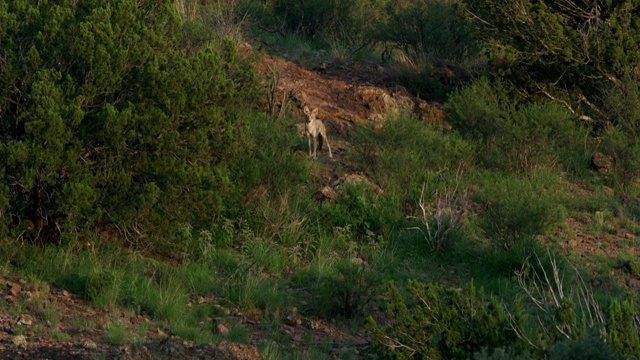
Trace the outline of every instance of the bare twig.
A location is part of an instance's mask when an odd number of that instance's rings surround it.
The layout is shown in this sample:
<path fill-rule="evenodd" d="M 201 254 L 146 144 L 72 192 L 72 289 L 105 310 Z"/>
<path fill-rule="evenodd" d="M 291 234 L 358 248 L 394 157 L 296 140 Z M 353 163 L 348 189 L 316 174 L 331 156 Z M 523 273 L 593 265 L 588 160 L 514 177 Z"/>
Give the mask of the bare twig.
<path fill-rule="evenodd" d="M 433 202 L 429 204 L 425 201 L 425 191 L 427 184 L 425 183 L 421 191 L 421 195 L 418 203 L 421 213 L 418 218 L 426 230 L 426 233 L 421 227 L 412 227 L 408 230 L 416 230 L 420 231 L 433 251 L 437 251 L 442 249 L 452 233 L 456 231 L 461 227 L 468 203 L 469 199 L 467 193 L 459 190 L 460 177 L 462 176 L 462 166 L 460 166 L 456 174 L 456 180 L 453 188 L 447 189 L 442 193 L 436 190 L 432 193 Z"/>

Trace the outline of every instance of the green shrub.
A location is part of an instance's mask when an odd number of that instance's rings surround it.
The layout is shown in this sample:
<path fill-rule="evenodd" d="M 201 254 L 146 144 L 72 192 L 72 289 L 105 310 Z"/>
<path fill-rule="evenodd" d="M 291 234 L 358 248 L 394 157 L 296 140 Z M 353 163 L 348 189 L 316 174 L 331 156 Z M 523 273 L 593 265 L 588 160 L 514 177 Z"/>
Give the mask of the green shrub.
<path fill-rule="evenodd" d="M 534 357 L 528 353 L 518 354 L 510 347 L 505 348 L 499 348 L 493 349 L 493 352 L 489 353 L 489 349 L 485 348 L 482 352 L 475 353 L 473 359 L 474 360 L 527 360 L 534 359 Z"/>
<path fill-rule="evenodd" d="M 363 314 L 365 308 L 373 299 L 380 285 L 378 277 L 374 272 L 363 265 L 355 262 L 348 257 L 334 262 L 331 267 L 326 269 L 316 268 L 302 271 L 294 275 L 293 284 L 299 289 L 308 291 L 311 296 L 305 311 L 314 314 L 329 318 L 338 316 L 350 318 Z"/>
<path fill-rule="evenodd" d="M 461 291 L 439 284 L 425 284 L 411 279 L 407 285 L 412 297 L 405 300 L 395 285 L 391 283 L 386 294 L 387 302 L 387 316 L 392 320 L 386 325 L 380 325 L 370 316 L 366 328 L 372 336 L 374 352 L 398 359 L 434 358 L 457 359 L 467 359 L 484 348 L 492 349 L 507 346 L 517 342 L 517 336 L 512 330 L 504 308 L 496 299 L 492 298 L 487 302 L 482 289 L 478 291 L 471 283 L 467 289 Z"/>
<path fill-rule="evenodd" d="M 458 63 L 470 60 L 478 55 L 479 48 L 473 33 L 470 21 L 462 15 L 464 6 L 462 1 L 454 0 L 428 0 L 422 1 L 401 0 L 397 1 L 389 1 L 386 5 L 385 21 L 378 29 L 378 35 L 382 41 L 387 42 L 398 48 L 415 60 L 445 60 L 449 62 Z"/>
<path fill-rule="evenodd" d="M 512 89 L 502 82 L 491 83 L 488 79 L 482 78 L 469 87 L 464 88 L 453 94 L 445 105 L 446 118 L 450 125 L 466 139 L 480 141 L 487 144 L 498 135 L 504 123 L 509 122 L 510 115 L 516 111 L 518 104 L 518 99 L 512 95 Z"/>
<path fill-rule="evenodd" d="M 313 208 L 311 220 L 332 228 L 349 228 L 356 239 L 372 239 L 373 235 L 384 235 L 389 233 L 403 217 L 400 205 L 391 197 L 384 194 L 376 194 L 375 190 L 369 185 L 346 182 L 339 187 L 337 199 L 333 202 L 324 203 L 317 207 Z"/>
<path fill-rule="evenodd" d="M 549 360 L 581 360 L 585 359 L 596 360 L 621 360 L 625 358 L 622 355 L 614 353 L 605 341 L 601 337 L 596 334 L 589 334 L 576 339 L 568 339 L 557 343 L 549 349 L 548 356 Z"/>
<path fill-rule="evenodd" d="M 358 0 L 273 0 L 273 16 L 278 19 L 282 19 L 283 25 L 288 32 L 301 33 L 310 38 L 343 44 L 352 50 L 358 50 L 364 47 L 372 45 L 375 38 L 372 34 L 378 24 L 383 12 L 383 4 L 386 0 L 372 0 L 366 1 Z"/>
<path fill-rule="evenodd" d="M 161 237 L 164 247 L 173 244 L 176 223 L 201 223 L 220 213 L 223 207 L 221 196 L 233 186 L 229 178 L 229 165 L 247 151 L 240 119 L 233 116 L 234 108 L 246 99 L 256 79 L 251 66 L 239 60 L 233 44 L 228 42 L 216 50 L 211 45 L 188 57 L 179 48 L 181 26 L 173 1 L 137 1 L 132 0 L 33 2 L 21 0 L 0 4 L 0 58 L 4 59 L 0 72 L 0 161 L 3 165 L 0 193 L 0 231 L 32 240 L 47 241 L 75 239 L 78 235 L 95 233 L 95 229 L 116 229 L 122 237 L 136 244 L 142 239 L 150 247 Z"/>
<path fill-rule="evenodd" d="M 615 351 L 630 356 L 638 356 L 640 353 L 640 325 L 638 321 L 640 313 L 640 308 L 636 294 L 628 292 L 621 302 L 616 299 L 610 303 L 607 321 L 607 341 L 610 348 Z"/>
<path fill-rule="evenodd" d="M 541 167 L 556 165 L 559 159 L 566 165 L 572 162 L 564 156 L 571 156 L 584 138 L 585 132 L 574 123 L 568 110 L 554 102 L 532 103 L 518 103 L 517 98 L 512 95 L 513 89 L 500 82 L 491 84 L 487 79 L 481 79 L 470 87 L 463 89 L 451 96 L 445 107 L 447 114 L 447 120 L 464 138 L 480 142 L 483 146 L 481 152 L 483 161 L 487 167 L 526 173 Z"/>
<path fill-rule="evenodd" d="M 236 192 L 235 196 L 244 196 L 260 187 L 267 190 L 268 194 L 278 194 L 303 182 L 310 176 L 310 164 L 305 156 L 301 156 L 292 151 L 299 143 L 300 139 L 294 127 L 288 125 L 287 119 L 276 118 L 254 112 L 246 112 L 246 120 L 248 140 L 251 148 L 251 153 L 239 159 L 231 169 L 233 177 L 236 182 L 235 188 Z M 229 198 L 227 202 L 238 206 L 243 202 L 237 198 Z M 232 216 L 234 208 L 230 208 L 228 216 Z"/>
<path fill-rule="evenodd" d="M 612 124 L 602 132 L 600 150 L 611 157 L 613 167 L 609 177 L 612 184 L 625 192 L 629 191 L 631 186 L 635 183 L 640 175 L 640 145 L 637 140 L 640 135 L 640 82 L 636 80 L 626 80 L 624 90 L 616 87 L 611 87 L 605 91 L 604 100 L 607 114 L 611 116 Z"/>
<path fill-rule="evenodd" d="M 600 3 L 581 3 L 565 0 L 542 2 L 534 0 L 510 1 L 482 0 L 467 0 L 469 17 L 475 22 L 478 34 L 484 41 L 485 48 L 496 58 L 506 58 L 511 67 L 512 82 L 533 97 L 543 98 L 552 97 L 564 101 L 578 113 L 583 109 L 600 118 L 607 118 L 607 113 L 592 109 L 593 105 L 599 106 L 597 99 L 604 84 L 623 88 L 621 79 L 635 71 L 640 63 L 640 24 L 637 20 L 640 7 L 636 0 L 625 0 Z M 587 22 L 582 16 L 586 13 L 593 13 Z"/>
<path fill-rule="evenodd" d="M 504 249 L 508 249 L 516 243 L 543 234 L 556 224 L 563 220 L 564 210 L 556 196 L 558 181 L 553 175 L 543 174 L 523 178 L 506 175 L 497 175 L 489 177 L 474 198 L 478 203 L 483 204 L 483 209 L 479 215 L 479 224 L 488 239 Z"/>

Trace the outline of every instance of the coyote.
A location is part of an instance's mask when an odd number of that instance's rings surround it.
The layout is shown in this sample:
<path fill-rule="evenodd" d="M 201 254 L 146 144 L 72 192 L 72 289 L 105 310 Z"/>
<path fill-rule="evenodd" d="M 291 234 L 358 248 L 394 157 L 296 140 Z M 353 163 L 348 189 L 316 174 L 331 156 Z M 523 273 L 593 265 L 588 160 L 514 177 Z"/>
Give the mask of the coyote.
<path fill-rule="evenodd" d="M 328 139 L 327 138 L 326 129 L 322 121 L 316 118 L 318 112 L 318 108 L 316 108 L 312 111 L 305 105 L 304 111 L 306 123 L 305 126 L 305 133 L 308 140 L 309 150 L 309 155 L 316 159 L 318 155 L 316 155 L 318 146 L 317 142 L 320 141 L 320 149 L 322 149 L 322 144 L 324 140 L 328 148 L 329 153 L 329 157 L 332 158 L 332 154 Z M 309 137 L 313 137 L 314 146 L 313 149 L 313 156 L 311 150 L 311 138 Z M 319 135 L 322 137 L 318 140 Z"/>

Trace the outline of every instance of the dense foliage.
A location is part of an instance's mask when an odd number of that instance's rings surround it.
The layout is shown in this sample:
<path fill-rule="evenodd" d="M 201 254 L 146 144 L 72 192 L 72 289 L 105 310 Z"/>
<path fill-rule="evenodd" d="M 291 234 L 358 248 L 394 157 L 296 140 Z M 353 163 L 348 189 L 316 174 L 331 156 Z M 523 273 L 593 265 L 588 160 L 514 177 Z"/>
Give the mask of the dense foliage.
<path fill-rule="evenodd" d="M 476 22 L 493 58 L 502 58 L 512 64 L 511 71 L 514 81 L 522 85 L 532 94 L 544 97 L 565 99 L 571 102 L 566 104 L 577 112 L 584 111 L 595 117 L 608 117 L 598 109 L 597 99 L 604 84 L 609 84 L 620 88 L 629 77 L 637 77 L 640 64 L 640 3 L 634 0 L 616 1 L 598 1 L 592 2 L 563 0 L 550 2 L 526 0 L 468 0 L 469 10 Z"/>
<path fill-rule="evenodd" d="M 0 234 L 42 241 L 74 238 L 88 228 L 115 228 L 126 240 L 135 241 L 143 237 L 171 236 L 171 224 L 207 221 L 221 211 L 221 195 L 230 182 L 227 166 L 245 148 L 238 119 L 233 114 L 233 105 L 240 103 L 253 83 L 254 76 L 250 66 L 238 60 L 233 43 L 222 43 L 219 49 L 209 45 L 189 58 L 180 48 L 181 24 L 172 1 L 36 1 L 0 1 L 0 160 L 3 164 L 0 192 Z"/>

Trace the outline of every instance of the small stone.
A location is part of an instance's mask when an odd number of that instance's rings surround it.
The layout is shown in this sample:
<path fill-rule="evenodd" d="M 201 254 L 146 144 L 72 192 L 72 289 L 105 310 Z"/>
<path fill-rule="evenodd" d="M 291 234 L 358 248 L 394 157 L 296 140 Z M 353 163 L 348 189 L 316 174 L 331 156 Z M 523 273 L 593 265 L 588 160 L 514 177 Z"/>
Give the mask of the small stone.
<path fill-rule="evenodd" d="M 33 323 L 32 319 L 28 316 L 26 315 L 22 315 L 16 324 L 19 326 L 31 326 Z"/>
<path fill-rule="evenodd" d="M 282 325 L 281 332 L 284 333 L 285 335 L 292 336 L 293 336 L 295 332 L 294 328 L 290 326 L 284 325 L 283 327 Z"/>
<path fill-rule="evenodd" d="M 228 309 L 224 307 L 217 304 L 214 305 L 214 306 L 217 310 L 221 311 L 224 315 L 229 316 L 231 313 L 232 312 Z"/>
<path fill-rule="evenodd" d="M 22 288 L 19 284 L 15 283 L 12 283 L 10 286 L 9 293 L 14 296 L 19 296 L 17 295 L 21 292 Z"/>
<path fill-rule="evenodd" d="M 628 232 L 626 233 L 625 234 L 625 238 L 628 239 L 632 239 L 636 236 L 632 233 Z"/>
<path fill-rule="evenodd" d="M 88 341 L 83 342 L 82 347 L 88 350 L 95 350 L 97 349 L 97 345 L 94 341 L 90 340 L 86 340 Z"/>
<path fill-rule="evenodd" d="M 328 200 L 332 200 L 336 198 L 338 194 L 337 193 L 337 192 L 330 187 L 329 186 L 325 186 L 324 188 L 314 193 L 313 197 L 318 201 Z"/>
<path fill-rule="evenodd" d="M 300 317 L 295 314 L 289 314 L 285 319 L 285 323 L 290 326 L 298 326 L 302 325 L 302 321 Z"/>
<path fill-rule="evenodd" d="M 598 172 L 604 174 L 610 174 L 612 166 L 612 162 L 610 157 L 598 151 L 597 151 L 592 154 L 591 163 L 591 167 Z"/>
<path fill-rule="evenodd" d="M 227 327 L 222 324 L 218 324 L 216 327 L 216 333 L 220 334 L 224 336 L 227 336 L 229 333 L 229 331 Z"/>
<path fill-rule="evenodd" d="M 25 336 L 23 335 L 17 335 L 12 338 L 12 343 L 16 346 L 20 348 L 26 348 L 27 346 L 27 341 Z"/>

